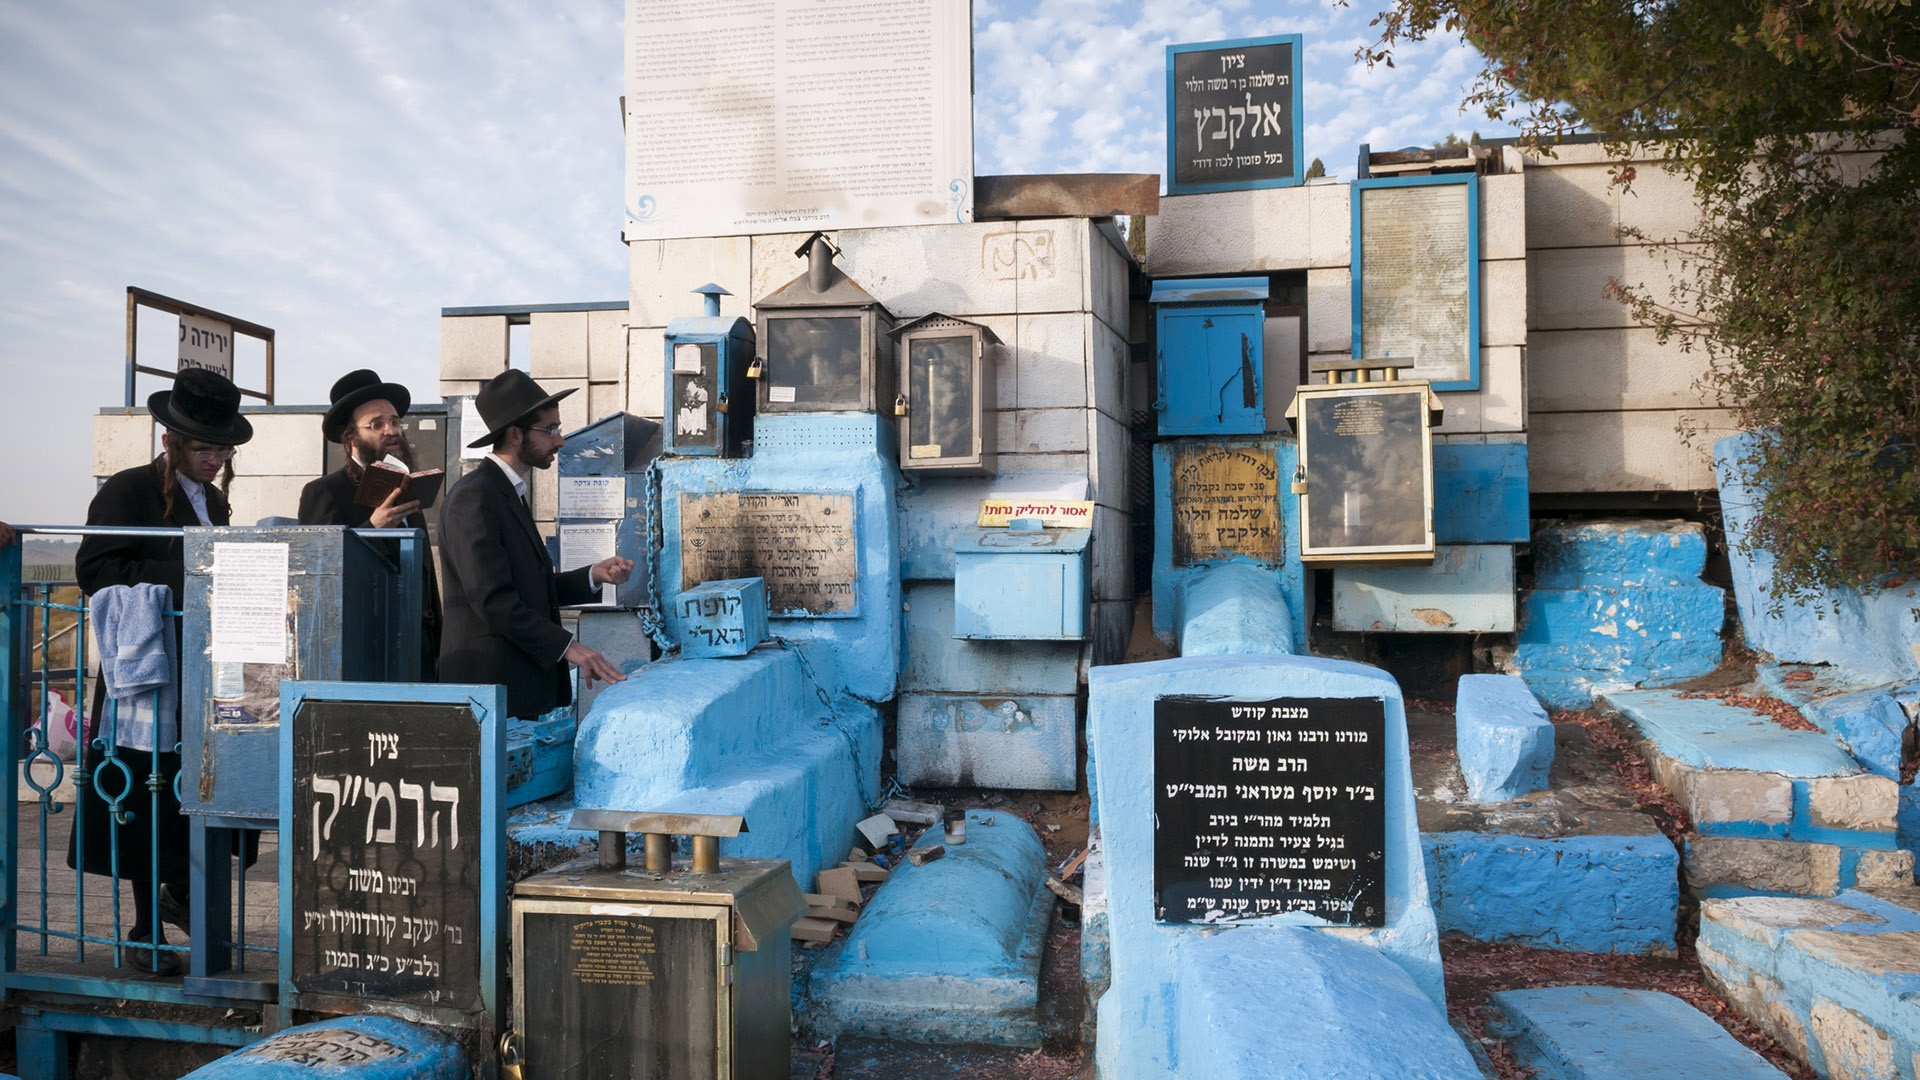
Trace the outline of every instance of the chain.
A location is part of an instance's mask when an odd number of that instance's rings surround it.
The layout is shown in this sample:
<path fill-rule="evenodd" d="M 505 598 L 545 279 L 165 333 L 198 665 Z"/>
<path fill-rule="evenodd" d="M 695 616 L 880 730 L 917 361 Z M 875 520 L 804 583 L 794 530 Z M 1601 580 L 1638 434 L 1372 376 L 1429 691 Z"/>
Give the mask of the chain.
<path fill-rule="evenodd" d="M 661 478 L 660 459 L 656 458 L 648 463 L 645 475 L 645 542 L 648 565 L 647 603 L 640 616 L 642 629 L 664 655 L 672 644 L 667 635 L 660 600 L 660 573 L 664 543 L 664 524 L 661 509 Z"/>
<path fill-rule="evenodd" d="M 869 794 L 865 789 L 863 758 L 857 737 L 842 721 L 841 712 L 835 705 L 823 682 L 819 679 L 799 642 L 773 635 L 772 640 L 799 660 L 804 677 L 813 687 L 816 695 L 823 707 L 827 709 L 830 723 L 848 745 L 853 761 L 856 782 L 863 800 L 863 806 L 869 810 L 880 805 L 884 795 Z"/>

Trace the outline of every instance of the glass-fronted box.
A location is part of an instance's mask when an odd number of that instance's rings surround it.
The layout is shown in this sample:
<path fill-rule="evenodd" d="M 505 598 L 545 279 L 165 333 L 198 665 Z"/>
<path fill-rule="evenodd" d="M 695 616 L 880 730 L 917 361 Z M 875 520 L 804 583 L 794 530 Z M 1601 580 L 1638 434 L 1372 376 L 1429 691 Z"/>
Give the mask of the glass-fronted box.
<path fill-rule="evenodd" d="M 1432 428 L 1441 411 L 1438 399 L 1425 380 L 1385 382 L 1337 383 L 1300 387 L 1287 413 L 1298 435 L 1300 464 L 1291 489 L 1300 497 L 1301 559 L 1304 564 L 1403 565 L 1431 563 L 1434 559 Z"/>
<path fill-rule="evenodd" d="M 721 318 L 718 297 L 731 294 L 714 283 L 693 290 L 704 297 L 704 316 L 672 319 L 665 331 L 666 386 L 664 451 L 675 455 L 739 457 L 751 435 L 756 403 L 747 371 L 755 356 L 755 335 L 752 325 L 742 317 Z"/>
<path fill-rule="evenodd" d="M 890 333 L 896 343 L 901 391 L 893 403 L 900 437 L 899 463 L 902 471 L 962 475 L 991 475 L 994 471 L 994 420 L 996 371 L 1004 348 L 996 334 L 984 325 L 934 312 L 897 327 Z"/>
<path fill-rule="evenodd" d="M 895 397 L 892 330 L 895 320 L 883 305 L 833 264 L 836 249 L 818 232 L 795 252 L 808 258 L 809 270 L 757 302 L 760 355 L 747 374 L 759 380 L 758 407 L 762 413 L 829 412 L 877 412 L 891 408 Z"/>

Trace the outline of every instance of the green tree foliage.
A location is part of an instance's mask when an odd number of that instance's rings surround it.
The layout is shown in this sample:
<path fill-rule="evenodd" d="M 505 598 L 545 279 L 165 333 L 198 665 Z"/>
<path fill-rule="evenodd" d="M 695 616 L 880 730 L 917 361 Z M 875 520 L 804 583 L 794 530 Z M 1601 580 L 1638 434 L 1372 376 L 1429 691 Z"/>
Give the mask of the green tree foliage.
<path fill-rule="evenodd" d="M 1741 426 L 1766 434 L 1745 464 L 1766 492 L 1749 543 L 1777 556 L 1778 599 L 1802 597 L 1829 586 L 1865 586 L 1885 574 L 1911 574 L 1920 560 L 1920 109 L 1920 12 L 1906 0 L 1395 0 L 1377 19 L 1380 41 L 1360 51 L 1361 62 L 1391 64 L 1393 48 L 1441 29 L 1460 32 L 1486 59 L 1468 99 L 1494 118 L 1513 117 L 1541 150 L 1562 134 L 1596 131 L 1617 163 L 1616 182 L 1631 185 L 1634 159 L 1650 157 L 1693 181 L 1706 216 L 1693 235 L 1665 247 L 1675 273 L 1671 293 L 1640 282 L 1614 283 L 1614 293 L 1662 336 L 1708 356 L 1704 388 L 1735 407 Z"/>
<path fill-rule="evenodd" d="M 1320 178 L 1326 176 L 1326 172 L 1324 164 L 1320 158 L 1316 157 L 1311 160 L 1304 177 L 1304 179 L 1311 179 Z"/>

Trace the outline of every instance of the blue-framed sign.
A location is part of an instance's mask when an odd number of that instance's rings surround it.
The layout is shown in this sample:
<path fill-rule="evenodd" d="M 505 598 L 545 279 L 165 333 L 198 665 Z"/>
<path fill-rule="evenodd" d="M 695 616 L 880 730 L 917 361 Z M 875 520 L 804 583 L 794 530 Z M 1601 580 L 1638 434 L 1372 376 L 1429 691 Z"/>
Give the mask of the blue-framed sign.
<path fill-rule="evenodd" d="M 1168 161 L 1167 174 L 1170 195 L 1299 185 L 1304 179 L 1302 112 L 1302 35 L 1280 35 L 1215 42 L 1167 46 Z"/>
<path fill-rule="evenodd" d="M 1480 344 L 1479 203 L 1477 177 L 1469 174 L 1354 180 L 1352 187 L 1352 356 L 1376 366 L 1397 366 L 1402 378 L 1426 379 L 1435 391 L 1464 391 L 1480 389 Z M 1403 365 L 1381 365 L 1380 360 L 1407 359 Z"/>
<path fill-rule="evenodd" d="M 500 1012 L 503 967 L 500 958 L 506 892 L 504 774 L 505 692 L 500 686 L 286 681 L 281 684 L 280 781 L 280 1002 L 287 1007 L 328 1013 L 401 1010 L 445 1025 L 480 1030 L 489 1042 Z"/>

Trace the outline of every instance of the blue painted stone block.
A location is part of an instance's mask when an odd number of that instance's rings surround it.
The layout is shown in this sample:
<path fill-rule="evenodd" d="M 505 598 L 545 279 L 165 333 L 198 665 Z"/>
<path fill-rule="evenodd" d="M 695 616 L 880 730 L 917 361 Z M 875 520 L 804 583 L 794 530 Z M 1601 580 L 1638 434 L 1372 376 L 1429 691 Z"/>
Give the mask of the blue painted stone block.
<path fill-rule="evenodd" d="M 1039 1045 L 1041 1034 L 1037 1014 L 1040 959 L 1054 898 L 1045 887 L 1045 852 L 1031 827 L 1007 811 L 969 810 L 964 844 L 946 846 L 943 857 L 916 867 L 907 861 L 892 871 L 843 940 L 826 950 L 810 981 L 810 1004 L 802 1020 L 807 1031 L 826 1038 L 845 1033 L 917 1042 Z M 915 847 L 941 845 L 940 830 L 930 830 Z"/>
<path fill-rule="evenodd" d="M 676 599 L 682 658 L 742 656 L 768 639 L 767 597 L 764 579 L 753 577 L 706 582 L 681 592 Z"/>
<path fill-rule="evenodd" d="M 1525 442 L 1483 444 L 1437 443 L 1432 447 L 1435 542 L 1439 544 L 1528 543 L 1531 535 L 1528 448 Z"/>
<path fill-rule="evenodd" d="M 1511 633 L 1515 628 L 1514 550 L 1510 545 L 1438 545 L 1433 563 L 1425 566 L 1337 568 L 1333 570 L 1334 629 L 1346 632 L 1447 633 Z"/>
<path fill-rule="evenodd" d="M 466 1080 L 471 1075 L 468 1054 L 453 1037 L 433 1027 L 380 1016 L 361 1015 L 343 1017 L 286 1029 L 192 1071 L 182 1080 L 321 1080 L 332 1077 L 360 1080 Z"/>
<path fill-rule="evenodd" d="M 1597 986 L 1568 986 L 1494 993 L 1490 1001 L 1505 1017 L 1497 1029 L 1509 1036 L 1520 1059 L 1545 1080 L 1638 1080 L 1658 1076 L 1687 1077 L 1692 1080 L 1778 1080 L 1780 1071 L 1694 1007 L 1668 993 Z"/>
<path fill-rule="evenodd" d="M 1774 558 L 1770 552 L 1748 550 L 1745 543 L 1765 492 L 1753 483 L 1742 460 L 1752 452 L 1755 435 L 1743 434 L 1716 441 L 1714 449 L 1734 590 L 1747 643 L 1781 661 L 1833 665 L 1863 684 L 1906 682 L 1920 677 L 1920 575 L 1911 574 L 1885 580 L 1872 589 L 1831 589 L 1810 600 L 1798 597 L 1775 610 Z"/>
<path fill-rule="evenodd" d="M 896 727 L 896 754 L 900 780 L 908 785 L 961 786 L 1024 790 L 1074 790 L 1077 785 L 1078 706 L 1075 696 L 1010 695 L 902 694 L 899 699 Z"/>
<path fill-rule="evenodd" d="M 1554 750 L 1554 730 L 1547 714 L 1520 677 L 1486 674 L 1469 674 L 1459 678 L 1456 702 L 1456 745 L 1459 764 L 1472 800 L 1480 803 L 1510 801 L 1547 786 Z"/>
<path fill-rule="evenodd" d="M 955 548 L 953 637 L 977 640 L 1077 640 L 1085 638 L 1088 600 L 1087 551 L 1092 529 L 1045 528 L 1041 529 L 988 528 L 972 530 Z"/>
<path fill-rule="evenodd" d="M 1232 932 L 1194 941 L 1180 950 L 1176 960 L 1179 977 L 1173 1000 L 1175 1038 L 1163 1073 L 1100 1054 L 1101 1078 L 1167 1076 L 1230 1080 L 1420 1077 L 1430 1080 L 1478 1080 L 1480 1071 L 1440 1006 L 1424 995 L 1404 970 L 1368 947 L 1301 927 L 1275 930 L 1252 941 Z M 1110 1031 L 1103 1025 L 1098 1047 L 1103 1047 Z"/>
<path fill-rule="evenodd" d="M 1258 703 L 1284 697 L 1377 699 L 1384 703 L 1385 926 L 1339 930 L 1336 936 L 1360 949 L 1371 949 L 1406 973 L 1412 987 L 1439 1010 L 1445 1010 L 1438 941 L 1417 831 L 1404 709 L 1398 685 L 1386 673 L 1360 664 L 1297 656 L 1215 656 L 1098 667 L 1089 676 L 1088 748 L 1105 868 L 1110 984 L 1098 1004 L 1097 1066 L 1101 1077 L 1211 1076 L 1182 1067 L 1200 1027 L 1186 1010 L 1188 995 L 1207 995 L 1205 962 L 1187 959 L 1190 949 L 1291 956 L 1304 947 L 1281 940 L 1302 929 L 1318 935 L 1325 922 L 1301 912 L 1247 919 L 1222 928 L 1157 922 L 1154 917 L 1154 702 L 1163 697 L 1203 696 Z M 1254 995 L 1220 996 L 1206 1038 L 1237 1025 L 1263 1030 L 1277 1011 Z M 1295 1009 L 1352 1009 L 1343 998 L 1292 1004 Z M 1274 964 L 1273 978 L 1284 978 L 1285 966 Z M 1294 1052 L 1275 1040 L 1275 1055 Z M 1290 1075 L 1269 1070 L 1248 1075 Z"/>
<path fill-rule="evenodd" d="M 1253 654 L 1294 654 L 1294 636 L 1291 612 L 1282 591 L 1279 572 L 1241 562 L 1205 567 L 1187 583 L 1181 593 L 1180 621 L 1177 638 L 1182 656 Z"/>
<path fill-rule="evenodd" d="M 1724 600 L 1721 591 L 1698 580 L 1706 553 L 1702 528 L 1689 522 L 1586 522 L 1540 530 L 1535 543 L 1536 587 L 1523 598 L 1514 665 L 1540 699 L 1553 708 L 1585 708 L 1597 692 L 1643 685 L 1669 685 L 1710 671 L 1720 663 Z"/>
<path fill-rule="evenodd" d="M 1679 854 L 1670 840 L 1651 828 L 1638 835 L 1587 835 L 1540 837 L 1464 832 L 1422 834 L 1429 884 L 1440 931 L 1461 933 L 1477 940 L 1556 950 L 1621 954 L 1672 953 L 1677 926 Z"/>
<path fill-rule="evenodd" d="M 506 804 L 510 808 L 556 795 L 571 786 L 573 771 L 573 739 L 578 726 L 569 709 L 559 709 L 537 720 L 508 719 L 504 733 L 507 792 Z"/>

